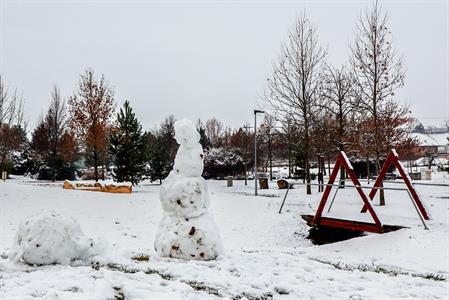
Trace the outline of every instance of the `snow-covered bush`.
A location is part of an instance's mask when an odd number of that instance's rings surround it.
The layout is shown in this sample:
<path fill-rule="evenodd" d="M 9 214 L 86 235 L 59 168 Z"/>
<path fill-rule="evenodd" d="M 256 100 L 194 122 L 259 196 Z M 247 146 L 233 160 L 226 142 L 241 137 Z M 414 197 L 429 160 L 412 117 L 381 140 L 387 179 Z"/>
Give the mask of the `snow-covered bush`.
<path fill-rule="evenodd" d="M 76 220 L 70 217 L 63 216 L 53 211 L 49 212 L 43 212 L 30 216 L 20 223 L 13 242 L 12 248 L 9 254 L 9 258 L 14 261 L 22 261 L 28 264 L 35 265 L 62 264 L 69 264 L 75 261 L 83 261 L 101 253 L 106 248 L 106 242 L 102 240 L 96 241 L 85 236 Z"/>
<path fill-rule="evenodd" d="M 211 148 L 205 153 L 204 162 L 204 171 L 203 176 L 206 178 L 211 178 L 224 177 L 230 175 L 238 174 L 244 172 L 244 165 L 243 158 L 239 155 L 235 149 L 215 148 Z"/>

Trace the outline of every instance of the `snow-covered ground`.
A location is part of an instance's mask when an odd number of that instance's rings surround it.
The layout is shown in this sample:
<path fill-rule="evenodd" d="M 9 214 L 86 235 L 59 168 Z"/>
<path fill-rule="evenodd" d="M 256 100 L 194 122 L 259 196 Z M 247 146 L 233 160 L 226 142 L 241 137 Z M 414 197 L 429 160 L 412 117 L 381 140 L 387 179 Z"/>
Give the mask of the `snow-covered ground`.
<path fill-rule="evenodd" d="M 313 195 L 307 197 L 301 185 L 290 191 L 282 215 L 278 212 L 285 190 L 277 190 L 274 183 L 269 183 L 273 189 L 261 191 L 258 197 L 252 196 L 254 186 L 237 181 L 233 187 L 227 189 L 225 181 L 208 181 L 211 198 L 211 210 L 224 243 L 225 254 L 215 261 L 187 261 L 158 257 L 153 247 L 157 227 L 162 216 L 159 199 L 159 186 L 145 183 L 131 194 L 112 194 L 62 189 L 62 183 L 45 183 L 19 178 L 0 183 L 0 299 L 214 299 L 218 298 L 241 299 L 375 299 L 409 298 L 422 299 L 449 299 L 449 187 L 416 186 L 432 218 L 427 224 L 430 230 L 424 229 L 405 191 L 386 191 L 386 207 L 374 206 L 382 221 L 389 224 L 403 225 L 411 228 L 380 235 L 373 234 L 336 243 L 319 246 L 314 245 L 307 239 L 308 227 L 301 218 L 300 214 L 313 214 L 321 195 L 313 188 Z M 87 236 L 100 237 L 108 240 L 108 251 L 86 264 L 78 262 L 68 265 L 33 266 L 12 262 L 7 256 L 20 220 L 40 210 L 52 210 L 76 219 Z M 369 215 L 359 213 L 362 203 L 352 188 L 338 191 L 330 215 L 345 217 L 351 215 L 358 220 L 369 220 Z M 449 175 L 433 174 L 434 181 L 449 183 Z M 397 188 L 401 184 L 387 184 Z"/>

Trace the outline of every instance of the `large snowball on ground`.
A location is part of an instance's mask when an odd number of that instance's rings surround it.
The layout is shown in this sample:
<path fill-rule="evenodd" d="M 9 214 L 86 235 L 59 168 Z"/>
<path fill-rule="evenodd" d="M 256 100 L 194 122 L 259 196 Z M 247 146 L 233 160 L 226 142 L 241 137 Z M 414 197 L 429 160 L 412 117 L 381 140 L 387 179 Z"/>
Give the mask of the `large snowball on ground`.
<path fill-rule="evenodd" d="M 69 264 L 74 261 L 81 260 L 85 260 L 91 257 L 100 254 L 105 248 L 107 244 L 103 241 L 96 242 L 84 235 L 77 221 L 70 217 L 65 217 L 53 211 L 49 212 L 43 212 L 29 217 L 20 223 L 14 239 L 13 246 L 9 256 L 13 260 L 17 261 L 21 260 L 26 263 L 34 265 L 63 264 Z"/>
<path fill-rule="evenodd" d="M 201 177 L 179 177 L 171 174 L 165 181 L 161 187 L 160 192 L 160 199 L 162 208 L 168 215 L 184 217 L 196 217 L 206 212 L 210 203 L 207 186 L 205 179 Z"/>
<path fill-rule="evenodd" d="M 218 230 L 213 220 L 208 213 L 195 218 L 184 218 L 164 216 L 160 223 L 156 237 L 155 244 L 155 249 L 160 256 L 176 258 L 187 260 L 211 260 L 223 253 L 223 248 Z"/>

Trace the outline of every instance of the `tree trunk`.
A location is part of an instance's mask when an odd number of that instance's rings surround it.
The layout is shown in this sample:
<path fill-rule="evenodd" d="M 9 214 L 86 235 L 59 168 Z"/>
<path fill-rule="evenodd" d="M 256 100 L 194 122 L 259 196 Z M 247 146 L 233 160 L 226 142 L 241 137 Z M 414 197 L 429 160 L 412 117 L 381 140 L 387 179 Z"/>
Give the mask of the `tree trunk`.
<path fill-rule="evenodd" d="M 341 166 L 340 169 L 340 181 L 339 188 L 345 188 L 345 170 L 343 166 Z"/>
<path fill-rule="evenodd" d="M 339 111 L 340 109 L 339 116 L 339 142 L 338 140 L 339 146 L 339 151 L 344 151 L 343 138 L 344 133 L 343 122 L 343 118 L 342 105 L 340 100 Z M 343 166 L 341 166 L 340 169 L 340 181 L 339 188 L 344 188 L 345 186 L 345 170 Z"/>
<path fill-rule="evenodd" d="M 269 148 L 269 161 L 270 177 L 270 181 L 274 180 L 273 179 L 272 164 L 272 148 L 271 139 L 270 137 Z"/>
<path fill-rule="evenodd" d="M 376 154 L 376 171 L 378 177 L 381 169 L 380 162 L 380 154 L 378 151 Z M 385 190 L 381 189 L 379 191 L 379 205 L 383 206 L 384 204 L 385 206 L 385 196 L 384 191 Z M 383 186 L 383 184 L 380 185 Z"/>
<path fill-rule="evenodd" d="M 244 174 L 245 178 L 244 176 L 245 180 L 245 186 L 247 186 L 247 164 L 246 161 L 244 165 L 245 169 L 245 176 Z"/>
<path fill-rule="evenodd" d="M 306 190 L 306 194 L 311 194 L 311 187 L 310 182 L 311 184 L 310 167 L 310 155 L 309 150 L 310 147 L 308 130 L 308 126 L 307 124 L 305 131 L 305 168 L 306 174 L 305 174 L 307 186 Z"/>
<path fill-rule="evenodd" d="M 5 154 L 2 154 L 0 162 L 0 171 L 5 171 L 6 168 L 5 168 L 4 164 L 6 156 Z"/>
<path fill-rule="evenodd" d="M 369 185 L 370 181 L 370 165 L 369 156 L 366 157 L 367 175 L 367 182 Z"/>
<path fill-rule="evenodd" d="M 292 171 L 291 173 L 292 168 L 291 159 L 291 154 L 290 143 L 288 146 L 288 178 L 291 178 L 291 175 Z"/>
<path fill-rule="evenodd" d="M 94 171 L 95 181 L 98 182 L 98 153 L 96 145 L 94 147 Z"/>
<path fill-rule="evenodd" d="M 56 149 L 53 149 L 52 154 L 52 181 L 55 182 L 56 180 Z"/>

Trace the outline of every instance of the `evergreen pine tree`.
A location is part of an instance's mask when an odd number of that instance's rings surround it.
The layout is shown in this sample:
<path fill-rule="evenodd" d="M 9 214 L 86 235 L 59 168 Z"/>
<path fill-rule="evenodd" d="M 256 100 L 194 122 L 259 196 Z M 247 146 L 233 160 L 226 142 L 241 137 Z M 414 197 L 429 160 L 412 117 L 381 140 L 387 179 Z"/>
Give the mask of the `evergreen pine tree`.
<path fill-rule="evenodd" d="M 203 150 L 207 150 L 211 148 L 211 143 L 208 137 L 207 138 L 206 130 L 203 126 L 197 128 L 197 129 L 200 135 L 200 143 L 203 148 Z"/>
<path fill-rule="evenodd" d="M 110 137 L 110 145 L 109 150 L 113 157 L 113 161 L 115 166 L 113 177 L 118 182 L 130 182 L 135 185 L 142 181 L 145 175 L 145 168 L 147 160 L 147 139 L 146 134 L 142 132 L 142 126 L 136 117 L 130 106 L 128 101 L 125 101 L 123 108 L 122 107 L 117 115 L 115 127 Z"/>
<path fill-rule="evenodd" d="M 169 173 L 173 164 L 170 156 L 170 152 L 167 149 L 164 137 L 158 133 L 155 135 L 151 135 L 149 138 L 150 142 L 149 151 L 149 158 L 150 170 L 149 172 L 151 181 L 159 180 L 160 185 L 163 179 L 168 176 Z"/>
<path fill-rule="evenodd" d="M 158 180 L 162 184 L 162 179 L 166 178 L 170 172 L 172 170 L 178 146 L 174 138 L 174 126 L 175 120 L 173 116 L 168 116 L 162 123 L 159 130 L 155 130 L 153 133 L 148 135 L 149 145 L 149 153 L 150 175 L 152 181 Z"/>

